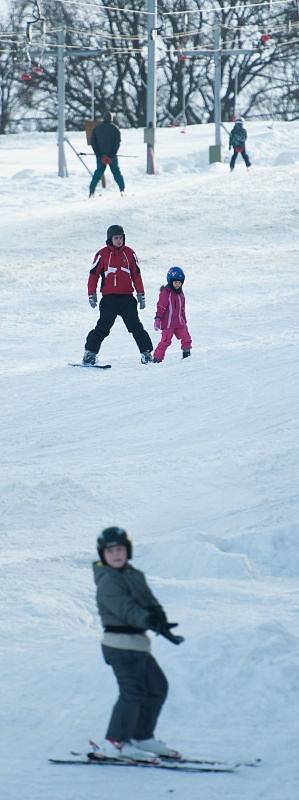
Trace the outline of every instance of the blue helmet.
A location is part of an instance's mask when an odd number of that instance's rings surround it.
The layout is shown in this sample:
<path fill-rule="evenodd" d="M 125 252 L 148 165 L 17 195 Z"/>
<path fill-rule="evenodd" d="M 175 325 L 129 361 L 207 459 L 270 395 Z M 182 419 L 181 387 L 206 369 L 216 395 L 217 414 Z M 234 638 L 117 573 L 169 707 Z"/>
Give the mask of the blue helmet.
<path fill-rule="evenodd" d="M 180 267 L 176 266 L 174 266 L 168 270 L 167 277 L 167 284 L 171 286 L 173 282 L 174 281 L 178 280 L 179 281 L 183 284 L 185 279 L 185 275 L 183 271 Z"/>

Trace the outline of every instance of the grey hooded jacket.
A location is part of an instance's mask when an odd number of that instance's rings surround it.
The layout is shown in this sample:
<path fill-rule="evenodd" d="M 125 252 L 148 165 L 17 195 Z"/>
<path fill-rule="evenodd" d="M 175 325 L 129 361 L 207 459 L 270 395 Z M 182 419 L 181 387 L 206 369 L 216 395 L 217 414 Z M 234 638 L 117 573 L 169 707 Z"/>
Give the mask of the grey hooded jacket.
<path fill-rule="evenodd" d="M 108 646 L 125 649 L 150 650 L 149 638 L 144 634 L 149 622 L 149 611 L 161 609 L 161 605 L 151 591 L 146 581 L 144 574 L 129 564 L 121 571 L 102 564 L 100 560 L 93 563 L 94 577 L 97 589 L 96 594 L 96 600 L 98 609 L 104 629 L 108 627 L 109 631 L 105 632 L 102 643 Z M 119 628 L 125 628 L 122 633 Z"/>

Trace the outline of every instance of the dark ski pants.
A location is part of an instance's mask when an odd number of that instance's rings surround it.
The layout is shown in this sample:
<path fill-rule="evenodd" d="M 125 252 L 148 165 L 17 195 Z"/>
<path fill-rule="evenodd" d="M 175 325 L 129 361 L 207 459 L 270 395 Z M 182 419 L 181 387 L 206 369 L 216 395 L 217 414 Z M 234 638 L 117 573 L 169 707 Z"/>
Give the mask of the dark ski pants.
<path fill-rule="evenodd" d="M 99 304 L 100 316 L 95 329 L 91 330 L 88 335 L 86 341 L 85 348 L 96 354 L 99 352 L 102 341 L 108 336 L 117 316 L 121 316 L 128 331 L 132 334 L 141 353 L 148 351 L 152 351 L 153 347 L 152 342 L 149 336 L 138 317 L 136 298 L 132 295 L 107 295 L 103 296 Z"/>
<path fill-rule="evenodd" d="M 122 742 L 127 742 L 133 738 L 138 740 L 151 738 L 154 734 L 159 714 L 168 692 L 168 685 L 166 677 L 152 655 L 146 652 L 117 649 L 102 645 L 103 654 L 106 663 L 111 666 L 117 680 L 119 689 L 119 696 L 113 710 L 106 734 L 106 738 Z"/>
<path fill-rule="evenodd" d="M 101 156 L 96 156 L 97 166 L 92 178 L 90 185 L 90 193 L 93 194 L 97 185 L 106 169 L 106 165 L 101 162 Z M 110 169 L 113 175 L 114 179 L 119 187 L 120 191 L 123 191 L 125 187 L 124 179 L 120 171 L 117 156 L 114 156 L 110 165 Z"/>
<path fill-rule="evenodd" d="M 248 155 L 246 152 L 245 148 L 241 150 L 237 148 L 234 148 L 234 151 L 230 161 L 230 169 L 233 170 L 235 165 L 235 163 L 239 153 L 242 157 L 247 167 L 251 166 L 251 163 Z"/>

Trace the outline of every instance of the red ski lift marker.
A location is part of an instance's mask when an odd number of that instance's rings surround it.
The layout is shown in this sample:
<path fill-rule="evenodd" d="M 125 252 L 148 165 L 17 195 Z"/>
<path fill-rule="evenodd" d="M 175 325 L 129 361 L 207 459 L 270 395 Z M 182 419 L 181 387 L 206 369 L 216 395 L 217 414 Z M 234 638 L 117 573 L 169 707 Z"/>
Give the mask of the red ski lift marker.
<path fill-rule="evenodd" d="M 271 38 L 271 34 L 265 33 L 261 35 L 260 40 L 263 45 L 266 45 Z"/>

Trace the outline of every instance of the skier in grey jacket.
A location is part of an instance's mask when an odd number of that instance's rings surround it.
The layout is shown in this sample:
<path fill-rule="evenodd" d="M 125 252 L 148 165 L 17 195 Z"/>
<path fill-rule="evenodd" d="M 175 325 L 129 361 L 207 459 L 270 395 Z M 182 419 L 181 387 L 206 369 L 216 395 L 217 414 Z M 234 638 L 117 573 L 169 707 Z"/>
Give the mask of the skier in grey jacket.
<path fill-rule="evenodd" d="M 167 695 L 168 686 L 166 678 L 161 669 L 151 654 L 151 644 L 145 630 L 150 629 L 160 634 L 176 645 L 183 641 L 182 636 L 176 636 L 170 631 L 177 623 L 169 623 L 162 607 L 147 584 L 144 574 L 128 563 L 132 556 L 132 544 L 126 532 L 122 528 L 112 527 L 104 530 L 98 538 L 97 547 L 100 559 L 92 565 L 97 589 L 96 600 L 98 609 L 104 629 L 102 648 L 105 662 L 112 667 L 118 683 L 119 697 L 113 709 L 104 743 L 100 747 L 99 756 L 117 759 L 126 758 L 143 761 L 155 761 L 160 755 L 176 757 L 178 754 L 164 743 L 155 739 L 154 732 L 160 711 Z"/>

